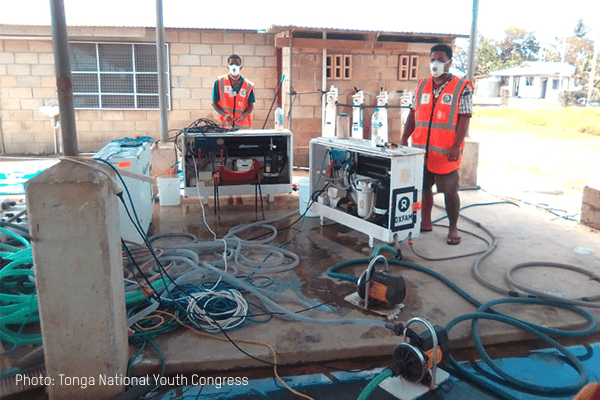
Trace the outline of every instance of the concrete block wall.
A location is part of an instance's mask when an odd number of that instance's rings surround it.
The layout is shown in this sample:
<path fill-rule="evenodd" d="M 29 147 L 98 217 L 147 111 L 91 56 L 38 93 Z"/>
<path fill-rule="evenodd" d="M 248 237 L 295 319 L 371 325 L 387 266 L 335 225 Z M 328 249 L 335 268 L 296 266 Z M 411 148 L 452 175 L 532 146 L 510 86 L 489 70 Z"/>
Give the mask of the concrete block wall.
<path fill-rule="evenodd" d="M 252 31 L 233 30 L 178 29 L 170 28 L 166 30 L 165 39 L 169 46 L 169 60 L 171 107 L 167 114 L 169 130 L 180 130 L 201 117 L 218 121 L 218 116 L 211 108 L 212 87 L 216 78 L 228 72 L 225 65 L 228 56 L 234 52 L 243 58 L 242 75 L 255 83 L 256 101 L 252 128 L 261 128 L 265 121 L 278 84 L 277 61 L 278 50 L 275 44 L 275 34 Z M 38 154 L 54 152 L 54 132 L 47 117 L 38 112 L 40 106 L 57 102 L 53 54 L 50 27 L 34 27 L 0 26 L 0 117 L 1 121 L 0 138 L 6 154 Z M 327 80 L 325 89 L 334 84 L 339 90 L 339 104 L 351 104 L 354 87 L 362 89 L 365 94 L 365 106 L 374 106 L 381 87 L 387 91 L 390 105 L 399 107 L 401 92 L 414 92 L 418 80 L 398 80 L 399 58 L 401 54 L 419 55 L 418 78 L 429 76 L 428 67 L 430 43 L 406 43 L 394 50 L 353 48 L 342 51 L 328 51 L 327 54 L 348 54 L 352 56 L 352 80 Z M 309 140 L 321 135 L 321 118 L 323 49 L 292 47 L 292 62 L 290 71 L 290 47 L 281 47 L 282 73 L 291 78 L 293 89 L 298 93 L 293 100 L 291 129 L 294 134 L 294 164 L 308 166 Z M 142 135 L 159 138 L 159 111 L 139 109 L 75 110 L 79 151 L 84 152 L 96 152 L 111 140 Z M 155 43 L 154 28 L 126 27 L 68 27 L 70 40 L 96 42 Z M 389 135 L 390 141 L 399 142 L 402 129 L 400 109 L 388 109 Z M 370 119 L 375 108 L 365 108 L 363 115 L 365 139 L 370 137 Z M 288 77 L 282 88 L 284 114 L 288 115 L 290 82 Z M 340 107 L 337 111 L 351 114 L 351 107 Z M 273 127 L 272 113 L 266 122 L 266 127 Z"/>
<path fill-rule="evenodd" d="M 586 225 L 590 227 L 595 229 L 600 230 L 600 186 L 585 186 L 583 192 L 582 205 L 581 218 L 581 222 Z"/>
<path fill-rule="evenodd" d="M 171 97 L 171 109 L 167 112 L 169 129 L 182 129 L 199 118 L 207 118 L 217 122 L 218 116 L 211 108 L 212 89 L 215 79 L 226 72 L 226 58 L 234 52 L 243 58 L 242 74 L 256 84 L 256 101 L 252 128 L 261 128 L 277 88 L 276 53 L 272 35 L 250 31 L 167 29 L 165 35 L 169 48 L 169 61 Z M 0 39 L 0 138 L 6 154 L 54 154 L 54 132 L 49 119 L 38 111 L 43 104 L 58 104 L 50 27 L 31 27 L 27 34 L 35 33 L 34 39 L 24 35 L 14 39 Z M 159 110 L 104 109 L 100 110 L 76 110 L 75 115 L 79 148 L 80 152 L 96 152 L 106 145 L 109 141 L 126 137 L 145 136 L 159 137 Z M 74 27 L 69 29 L 70 40 L 97 42 L 134 42 L 155 43 L 154 29 L 138 28 Z M 15 32 L 19 28 L 0 27 L 0 33 Z"/>
<path fill-rule="evenodd" d="M 0 120 L 2 125 L 0 131 L 6 153 L 46 153 L 54 151 L 54 131 L 50 123 L 50 119 L 38 111 L 39 107 L 52 103 L 57 104 L 56 83 L 52 43 L 49 39 L 29 40 L 20 40 L 0 39 Z"/>
<path fill-rule="evenodd" d="M 401 92 L 414 92 L 418 80 L 402 81 L 398 79 L 399 58 L 400 54 L 418 54 L 420 59 L 418 79 L 429 76 L 429 51 L 432 44 L 417 44 L 409 43 L 405 52 L 380 51 L 367 52 L 355 50 L 341 52 L 331 51 L 327 54 L 350 54 L 352 58 L 352 80 L 327 80 L 326 91 L 332 86 L 338 87 L 338 104 L 352 104 L 352 97 L 355 87 L 363 90 L 365 97 L 365 106 L 374 106 L 381 87 L 388 92 L 388 105 L 399 106 Z M 322 50 L 292 48 L 292 86 L 298 94 L 293 102 L 292 113 L 293 117 L 291 129 L 294 134 L 294 164 L 302 166 L 308 166 L 309 143 L 312 138 L 321 136 L 321 99 L 323 54 Z M 393 142 L 399 142 L 402 132 L 400 109 L 388 109 L 389 139 Z M 370 120 L 375 108 L 364 108 L 363 113 L 364 138 L 370 138 Z M 283 48 L 283 73 L 289 76 L 290 48 Z M 338 107 L 338 113 L 352 114 L 351 107 Z M 289 108 L 289 102 L 284 98 L 286 115 Z M 284 92 L 288 92 L 289 86 L 284 85 Z"/>

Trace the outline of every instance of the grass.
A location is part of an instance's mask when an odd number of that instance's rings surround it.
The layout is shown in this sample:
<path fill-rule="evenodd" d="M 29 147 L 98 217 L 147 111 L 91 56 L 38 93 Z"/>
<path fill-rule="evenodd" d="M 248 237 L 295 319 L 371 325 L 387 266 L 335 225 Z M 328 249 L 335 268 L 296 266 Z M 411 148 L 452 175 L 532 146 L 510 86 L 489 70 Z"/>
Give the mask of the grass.
<path fill-rule="evenodd" d="M 524 132 L 540 138 L 549 139 L 588 139 L 592 137 L 600 137 L 600 107 L 571 107 L 547 109 L 538 109 L 532 110 L 503 107 L 476 107 L 470 125 L 470 129 L 503 132 Z"/>

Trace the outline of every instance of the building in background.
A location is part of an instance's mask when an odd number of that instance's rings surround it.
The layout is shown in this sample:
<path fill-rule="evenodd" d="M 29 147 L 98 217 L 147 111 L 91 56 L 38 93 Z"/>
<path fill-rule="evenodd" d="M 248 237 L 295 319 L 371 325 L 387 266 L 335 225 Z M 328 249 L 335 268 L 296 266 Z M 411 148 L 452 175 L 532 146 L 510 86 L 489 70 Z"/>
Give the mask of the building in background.
<path fill-rule="evenodd" d="M 201 118 L 218 120 L 210 104 L 214 79 L 225 72 L 226 57 L 235 52 L 243 58 L 243 75 L 255 83 L 256 101 L 252 128 L 273 127 L 273 116 L 268 114 L 281 77 L 286 76 L 278 100 L 294 137 L 294 160 L 297 165 L 308 166 L 308 146 L 310 139 L 321 136 L 322 103 L 323 91 L 334 85 L 339 91 L 338 112 L 349 113 L 355 88 L 363 90 L 365 97 L 364 121 L 369 121 L 380 90 L 387 90 L 390 106 L 399 106 L 401 93 L 413 91 L 418 79 L 429 76 L 429 50 L 434 43 L 453 43 L 459 34 L 384 32 L 274 26 L 266 31 L 253 30 L 166 28 L 165 38 L 168 57 L 168 126 L 174 133 Z M 97 152 L 111 140 L 137 136 L 159 137 L 158 85 L 156 59 L 155 29 L 146 27 L 69 26 L 69 35 L 78 147 L 81 152 Z M 51 26 L 0 25 L 0 137 L 4 154 L 52 154 L 55 150 L 53 122 L 38 110 L 43 106 L 57 103 Z M 398 141 L 401 133 L 400 109 L 389 109 L 390 141 Z M 370 137 L 369 124 L 365 123 L 365 138 Z"/>
<path fill-rule="evenodd" d="M 490 72 L 487 76 L 476 78 L 477 88 L 475 94 L 482 97 L 499 97 L 503 95 L 509 98 L 544 99 L 551 101 L 560 101 L 561 93 L 571 91 L 576 89 L 572 78 L 576 68 L 575 66 L 567 63 L 555 62 L 527 61 L 517 66 Z"/>

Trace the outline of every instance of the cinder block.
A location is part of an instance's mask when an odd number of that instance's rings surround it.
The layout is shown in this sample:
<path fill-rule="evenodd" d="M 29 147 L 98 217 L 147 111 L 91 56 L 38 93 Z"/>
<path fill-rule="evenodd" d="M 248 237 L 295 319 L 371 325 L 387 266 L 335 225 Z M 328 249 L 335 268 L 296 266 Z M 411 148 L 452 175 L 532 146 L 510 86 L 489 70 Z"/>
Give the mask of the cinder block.
<path fill-rule="evenodd" d="M 243 56 L 247 56 L 254 55 L 254 51 L 255 47 L 256 46 L 252 45 L 236 44 L 232 47 L 234 47 L 234 52 L 239 55 L 243 57 Z"/>
<path fill-rule="evenodd" d="M 193 66 L 200 65 L 200 56 L 198 55 L 180 55 L 178 61 L 179 65 L 184 66 Z"/>
<path fill-rule="evenodd" d="M 212 45 L 208 44 L 203 44 L 193 43 L 191 44 L 190 45 L 190 54 L 205 55 L 211 55 L 212 53 Z"/>
<path fill-rule="evenodd" d="M 585 225 L 595 229 L 600 230 L 600 190 L 589 186 L 584 187 L 582 202 L 581 223 Z"/>
<path fill-rule="evenodd" d="M 182 99 L 187 99 L 191 98 L 191 91 L 190 89 L 182 88 L 173 88 L 171 93 L 174 99 L 175 98 Z"/>
<path fill-rule="evenodd" d="M 189 66 L 172 66 L 171 69 L 171 76 L 174 77 L 190 76 L 191 72 L 191 70 Z"/>
<path fill-rule="evenodd" d="M 53 99 L 57 96 L 57 92 L 56 88 L 55 88 L 33 87 L 33 91 L 32 89 L 34 99 L 35 98 L 52 99 Z M 34 78 L 38 78 L 37 81 L 41 82 L 38 77 L 31 77 Z M 58 104 L 58 100 L 53 100 L 57 102 Z M 36 79 L 33 80 L 36 81 Z"/>
<path fill-rule="evenodd" d="M 52 53 L 40 53 L 38 54 L 39 58 L 39 64 L 55 65 L 54 64 L 54 54 Z"/>
<path fill-rule="evenodd" d="M 223 35 L 220 31 L 218 32 L 202 32 L 201 35 L 201 39 L 199 42 L 207 44 L 218 43 L 222 43 L 223 41 Z"/>
<path fill-rule="evenodd" d="M 189 30 L 179 31 L 179 41 L 183 43 L 199 43 L 201 39 L 201 35 L 199 31 Z"/>
<path fill-rule="evenodd" d="M 37 64 L 39 61 L 37 53 L 15 53 L 15 63 L 20 64 Z"/>
<path fill-rule="evenodd" d="M 97 121 L 91 121 L 91 129 L 92 131 L 101 132 L 108 132 L 112 131 L 114 126 L 112 121 L 104 121 L 101 120 Z"/>
<path fill-rule="evenodd" d="M 52 53 L 53 51 L 53 45 L 51 40 L 33 40 L 29 42 L 29 49 L 31 52 L 42 53 Z"/>
<path fill-rule="evenodd" d="M 228 56 L 232 54 L 233 52 L 233 45 L 229 44 L 214 44 L 210 46 L 210 50 L 204 54 L 220 55 L 224 55 Z M 241 60 L 244 62 L 241 64 L 246 65 L 245 60 Z"/>
<path fill-rule="evenodd" d="M 33 112 L 28 110 L 23 110 L 21 111 L 11 111 L 9 114 L 9 119 L 13 121 L 31 121 L 33 118 Z"/>
<path fill-rule="evenodd" d="M 183 88 L 194 88 L 201 87 L 202 85 L 202 78 L 200 77 L 181 77 L 180 82 L 180 87 Z"/>
<path fill-rule="evenodd" d="M 34 65 L 31 65 L 31 75 L 48 76 L 54 76 L 55 72 L 54 65 L 46 64 L 38 64 Z"/>
<path fill-rule="evenodd" d="M 267 36 L 271 37 L 269 36 L 271 35 L 259 34 L 252 34 L 248 33 L 244 35 L 244 42 L 245 44 L 256 45 L 262 45 L 267 44 Z"/>
<path fill-rule="evenodd" d="M 202 55 L 200 58 L 200 63 L 197 65 L 204 66 L 225 66 L 226 62 L 226 57 L 229 55 L 226 55 L 222 57 L 218 55 Z M 224 73 L 227 71 L 223 72 Z"/>
<path fill-rule="evenodd" d="M 583 191 L 583 195 L 582 202 L 596 207 L 600 208 L 600 189 L 589 186 L 585 186 Z"/>
<path fill-rule="evenodd" d="M 118 120 L 113 122 L 115 132 L 116 131 L 118 131 L 123 132 L 123 136 L 126 137 L 134 137 L 138 135 L 135 131 L 135 121 L 122 120 Z"/>
<path fill-rule="evenodd" d="M 14 53 L 4 52 L 2 53 L 0 53 L 0 64 L 14 64 L 15 62 L 15 57 Z"/>
<path fill-rule="evenodd" d="M 182 54 L 190 54 L 190 45 L 185 43 L 174 43 L 170 45 L 169 50 L 170 54 L 174 55 L 177 54 L 177 55 Z"/>
<path fill-rule="evenodd" d="M 7 73 L 10 75 L 31 75 L 31 66 L 28 64 L 10 64 L 8 65 L 7 66 Z"/>
<path fill-rule="evenodd" d="M 158 121 L 136 121 L 136 132 L 141 135 L 140 131 L 143 132 L 156 132 L 158 129 Z"/>
<path fill-rule="evenodd" d="M 25 40 L 5 40 L 4 43 L 4 51 L 9 52 L 19 52 L 23 53 L 29 51 L 28 45 L 29 41 Z"/>
<path fill-rule="evenodd" d="M 40 107 L 44 105 L 44 103 L 42 99 L 27 98 L 23 98 L 21 99 L 20 100 L 20 108 L 26 110 L 24 109 L 31 110 L 38 110 L 39 108 Z"/>
<path fill-rule="evenodd" d="M 0 76 L 0 87 L 4 88 L 15 87 L 17 86 L 17 78 L 13 76 Z"/>
<path fill-rule="evenodd" d="M 244 34 L 242 33 L 230 31 L 225 31 L 223 35 L 223 43 L 232 43 L 230 44 L 244 43 Z"/>

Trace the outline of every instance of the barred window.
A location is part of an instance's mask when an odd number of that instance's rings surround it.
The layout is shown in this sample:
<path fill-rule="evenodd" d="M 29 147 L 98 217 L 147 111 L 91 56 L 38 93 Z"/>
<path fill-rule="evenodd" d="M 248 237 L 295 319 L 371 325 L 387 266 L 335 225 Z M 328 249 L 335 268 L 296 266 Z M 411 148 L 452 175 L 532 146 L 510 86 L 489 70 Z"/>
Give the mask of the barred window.
<path fill-rule="evenodd" d="M 77 42 L 70 44 L 70 55 L 72 74 L 74 105 L 75 109 L 156 109 L 159 107 L 156 44 L 112 43 L 89 43 Z M 167 84 L 167 104 L 170 104 L 170 84 Z M 167 65 L 167 83 L 170 76 Z M 168 45 L 165 46 L 168 55 Z"/>
<path fill-rule="evenodd" d="M 328 55 L 326 59 L 326 74 L 327 78 L 331 79 L 340 80 L 350 80 L 352 77 L 351 73 L 352 71 L 352 60 L 351 55 L 337 54 Z"/>

